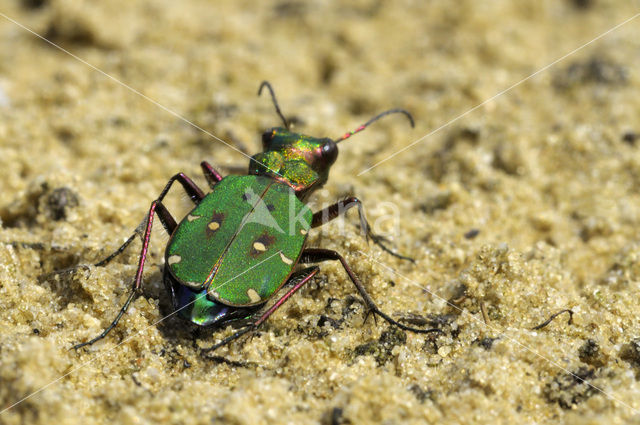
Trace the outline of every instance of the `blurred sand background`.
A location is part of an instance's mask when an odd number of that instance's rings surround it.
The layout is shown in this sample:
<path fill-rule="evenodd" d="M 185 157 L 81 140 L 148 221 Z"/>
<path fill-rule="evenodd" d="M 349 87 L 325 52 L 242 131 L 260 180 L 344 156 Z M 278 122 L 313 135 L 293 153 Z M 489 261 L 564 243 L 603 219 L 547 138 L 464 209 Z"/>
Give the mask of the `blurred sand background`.
<path fill-rule="evenodd" d="M 640 12 L 638 1 L 589 0 L 389 1 L 143 1 L 3 0 L 0 6 L 0 87 L 0 409 L 4 409 L 45 386 L 52 385 L 0 415 L 1 424 L 175 424 L 640 423 L 640 191 L 640 16 L 367 172 L 359 173 Z M 250 155 L 260 150 L 260 132 L 280 123 L 267 96 L 255 97 L 258 84 L 265 79 L 272 82 L 285 115 L 295 118 L 295 131 L 336 138 L 384 109 L 403 106 L 415 115 L 415 130 L 400 117 L 389 117 L 344 144 L 326 187 L 310 203 L 315 209 L 350 194 L 362 198 L 372 222 L 392 212 L 400 218 L 398 232 L 391 232 L 392 246 L 416 259 L 416 264 L 396 260 L 360 237 L 355 214 L 310 236 L 309 244 L 339 250 L 346 257 L 384 312 L 445 331 L 441 336 L 401 333 L 380 320 L 363 323 L 364 311 L 339 265 L 324 263 L 320 276 L 275 314 L 256 335 L 220 350 L 218 360 L 204 360 L 197 351 L 233 331 L 199 335 L 175 317 L 154 324 L 171 311 L 161 280 L 162 253 L 168 236 L 155 230 L 143 293 L 110 336 L 87 350 L 69 351 L 71 345 L 94 336 L 111 321 L 127 295 L 137 264 L 140 241 L 106 268 L 91 267 L 54 279 L 38 278 L 57 269 L 98 261 L 118 246 L 142 220 L 147 209 L 171 175 L 183 170 L 206 188 L 198 163 L 205 158 L 226 174 L 246 167 L 248 159 L 168 112 L 167 108 Z M 163 106 L 155 104 L 9 21 L 8 16 Z M 168 206 L 179 219 L 189 208 L 178 188 L 169 197 Z M 530 329 L 564 307 L 575 311 L 571 325 L 564 314 L 543 330 Z"/>

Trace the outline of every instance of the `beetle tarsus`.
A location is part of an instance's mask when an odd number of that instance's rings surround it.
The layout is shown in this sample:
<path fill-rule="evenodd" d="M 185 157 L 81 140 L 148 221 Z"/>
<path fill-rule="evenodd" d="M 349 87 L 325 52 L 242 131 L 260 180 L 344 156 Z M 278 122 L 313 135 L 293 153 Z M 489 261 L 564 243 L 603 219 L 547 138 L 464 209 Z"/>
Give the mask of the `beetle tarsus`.
<path fill-rule="evenodd" d="M 366 325 L 367 319 L 371 316 L 373 317 L 374 325 L 378 326 L 377 325 L 377 322 L 376 313 L 374 309 L 369 306 L 365 304 L 365 310 L 366 308 L 365 315 L 363 321 L 363 325 Z"/>
<path fill-rule="evenodd" d="M 102 260 L 93 265 L 97 267 L 102 267 L 106 265 L 116 257 L 122 253 L 133 241 L 138 233 L 134 232 L 120 247 L 108 256 Z"/>
<path fill-rule="evenodd" d="M 70 275 L 76 272 L 77 270 L 82 269 L 91 273 L 91 266 L 84 264 L 79 265 L 67 268 L 61 270 L 57 270 L 52 272 L 43 274 L 38 276 L 38 282 L 45 282 L 54 277 L 60 275 Z"/>
<path fill-rule="evenodd" d="M 206 357 L 209 357 L 205 355 L 215 351 L 219 348 L 226 345 L 248 333 L 255 330 L 258 326 L 256 324 L 252 324 L 237 332 L 208 348 L 201 350 L 201 354 Z"/>
<path fill-rule="evenodd" d="M 71 349 L 77 350 L 82 347 L 91 345 L 100 340 L 106 337 L 111 330 L 116 326 L 121 318 L 127 311 L 131 303 L 139 293 L 137 290 L 133 290 L 127 299 L 125 303 L 121 308 L 118 313 L 116 317 L 107 328 L 103 330 L 101 334 L 86 342 L 75 344 Z"/>
<path fill-rule="evenodd" d="M 207 359 L 219 364 L 226 364 L 233 367 L 241 367 L 243 368 L 254 367 L 257 365 L 250 362 L 246 362 L 231 360 L 221 356 L 211 355 L 213 356 L 203 356 Z"/>
<path fill-rule="evenodd" d="M 415 264 L 416 263 L 415 259 L 398 253 L 392 250 L 382 243 L 382 241 L 388 242 L 387 238 L 370 233 L 369 236 L 374 243 L 379 246 L 382 250 L 395 257 L 404 260 L 409 261 Z"/>
<path fill-rule="evenodd" d="M 441 329 L 437 328 L 424 329 L 411 327 L 403 324 L 393 319 L 385 313 L 381 311 L 378 307 L 374 305 L 369 307 L 371 314 L 378 315 L 390 324 L 399 328 L 403 330 L 408 331 L 414 333 L 420 333 L 424 334 L 429 333 L 445 333 Z"/>
<path fill-rule="evenodd" d="M 344 258 L 337 252 L 332 250 L 317 248 L 306 248 L 301 255 L 300 262 L 312 263 L 335 260 L 339 261 L 350 279 L 362 297 L 368 310 L 367 314 L 372 313 L 379 316 L 390 324 L 398 327 L 404 330 L 416 333 L 420 333 L 443 332 L 438 328 L 428 329 L 423 329 L 407 326 L 396 321 L 378 308 L 362 284 L 353 272 Z"/>

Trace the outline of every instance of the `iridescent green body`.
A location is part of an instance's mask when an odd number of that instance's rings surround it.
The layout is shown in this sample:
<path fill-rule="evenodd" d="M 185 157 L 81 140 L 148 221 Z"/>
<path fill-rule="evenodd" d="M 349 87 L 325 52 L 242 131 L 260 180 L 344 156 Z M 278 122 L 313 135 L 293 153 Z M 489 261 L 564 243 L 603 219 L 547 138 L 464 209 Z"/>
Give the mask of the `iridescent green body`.
<path fill-rule="evenodd" d="M 194 290 L 207 289 L 207 299 L 232 306 L 249 306 L 263 303 L 271 297 L 288 278 L 300 254 L 310 226 L 312 213 L 296 196 L 290 187 L 266 177 L 249 175 L 245 176 L 228 176 L 218 183 L 214 188 L 182 221 L 173 234 L 166 250 L 165 260 L 172 275 L 185 285 Z"/>
<path fill-rule="evenodd" d="M 248 176 L 228 176 L 220 181 L 179 224 L 173 233 L 165 251 L 165 281 L 173 295 L 174 305 L 183 317 L 198 325 L 207 326 L 229 319 L 230 314 L 243 315 L 243 308 L 249 315 L 251 307 L 263 305 L 287 281 L 302 252 L 313 214 L 300 199 L 326 182 L 330 165 L 335 159 L 335 143 L 329 139 L 320 139 L 294 133 L 281 128 L 275 128 L 263 134 L 264 152 L 252 157 Z M 327 143 L 334 148 L 326 151 L 322 160 L 322 150 Z"/>

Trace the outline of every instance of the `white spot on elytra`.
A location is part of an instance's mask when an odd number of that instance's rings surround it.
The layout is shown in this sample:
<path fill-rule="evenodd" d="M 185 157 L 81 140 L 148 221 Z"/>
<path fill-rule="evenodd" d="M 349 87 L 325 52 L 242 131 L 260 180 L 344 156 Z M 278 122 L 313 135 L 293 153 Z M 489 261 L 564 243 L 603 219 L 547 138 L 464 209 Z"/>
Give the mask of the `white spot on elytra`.
<path fill-rule="evenodd" d="M 187 219 L 190 223 L 191 222 L 199 218 L 201 218 L 201 216 L 198 216 L 189 214 L 187 217 Z"/>
<path fill-rule="evenodd" d="M 209 223 L 208 226 L 209 229 L 214 231 L 218 229 L 220 226 L 219 222 L 213 221 Z"/>
<path fill-rule="evenodd" d="M 179 255 L 172 255 L 168 257 L 167 262 L 170 265 L 172 265 L 181 261 L 181 256 Z"/>
<path fill-rule="evenodd" d="M 260 251 L 263 252 L 267 249 L 263 243 L 259 242 L 254 242 L 253 247 L 256 251 Z"/>
<path fill-rule="evenodd" d="M 261 301 L 261 297 L 258 294 L 254 289 L 251 288 L 247 290 L 247 295 L 250 299 L 252 303 L 256 303 L 260 301 Z"/>
<path fill-rule="evenodd" d="M 288 258 L 281 252 L 280 251 L 280 256 L 283 262 L 289 265 L 293 264 L 293 260 Z"/>
<path fill-rule="evenodd" d="M 300 233 L 303 235 L 306 235 L 308 233 L 307 230 L 303 229 L 300 229 Z"/>

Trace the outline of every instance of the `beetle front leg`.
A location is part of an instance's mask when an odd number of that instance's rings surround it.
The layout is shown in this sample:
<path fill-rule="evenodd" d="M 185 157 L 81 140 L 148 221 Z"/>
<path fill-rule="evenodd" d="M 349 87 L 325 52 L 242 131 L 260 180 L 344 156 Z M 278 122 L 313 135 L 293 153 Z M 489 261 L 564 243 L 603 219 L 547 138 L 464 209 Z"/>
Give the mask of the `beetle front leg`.
<path fill-rule="evenodd" d="M 178 181 L 192 201 L 196 205 L 203 199 L 205 195 L 199 187 L 184 173 L 178 173 L 169 180 L 156 200 L 161 203 L 175 181 Z M 138 228 L 118 249 L 102 260 L 94 264 L 97 267 L 101 267 L 106 265 L 125 250 L 133 241 L 138 233 Z M 161 222 L 170 236 L 172 232 L 161 215 L 160 218 Z M 175 220 L 168 214 L 174 224 L 172 228 L 175 228 Z"/>
<path fill-rule="evenodd" d="M 213 189 L 216 184 L 221 181 L 223 177 L 206 161 L 202 161 L 200 164 L 204 175 L 211 189 Z"/>
<path fill-rule="evenodd" d="M 71 348 L 78 349 L 84 346 L 91 345 L 103 338 L 115 327 L 121 318 L 127 311 L 131 303 L 140 292 L 144 267 L 146 261 L 153 222 L 154 217 L 156 213 L 166 228 L 172 232 L 177 225 L 175 220 L 164 206 L 158 199 L 152 202 L 147 216 L 146 225 L 143 240 L 143 244 L 140 255 L 135 280 L 131 292 L 126 301 L 119 311 L 116 317 L 106 329 L 101 334 L 87 342 L 76 344 Z"/>
<path fill-rule="evenodd" d="M 312 266 L 299 271 L 290 277 L 286 284 L 290 284 L 292 281 L 295 282 L 293 286 L 255 321 L 244 328 L 210 347 L 202 350 L 202 354 L 210 353 L 223 346 L 228 344 L 233 341 L 250 332 L 254 331 L 263 323 L 278 309 L 296 292 L 307 283 L 319 272 L 319 268 L 316 266 Z"/>
<path fill-rule="evenodd" d="M 404 330 L 416 333 L 420 333 L 443 332 L 438 328 L 428 329 L 421 329 L 408 326 L 398 322 L 379 309 L 362 284 L 353 272 L 343 257 L 335 251 L 326 249 L 314 248 L 308 248 L 303 251 L 299 261 L 301 263 L 315 263 L 333 260 L 337 260 L 341 262 L 343 268 L 358 291 L 363 298 L 368 309 L 367 314 L 372 313 L 379 316 L 392 325 L 396 326 Z"/>
<path fill-rule="evenodd" d="M 311 225 L 311 227 L 318 227 L 338 217 L 339 215 L 344 214 L 352 207 L 357 207 L 361 226 L 365 234 L 366 239 L 371 238 L 375 244 L 379 246 L 388 253 L 398 258 L 416 263 L 414 259 L 397 253 L 390 249 L 381 242 L 386 239 L 373 233 L 369 224 L 366 219 L 364 208 L 361 201 L 355 197 L 349 197 L 317 212 L 313 214 Z"/>

